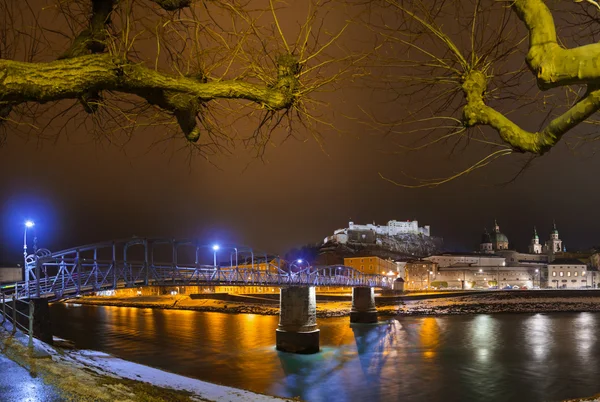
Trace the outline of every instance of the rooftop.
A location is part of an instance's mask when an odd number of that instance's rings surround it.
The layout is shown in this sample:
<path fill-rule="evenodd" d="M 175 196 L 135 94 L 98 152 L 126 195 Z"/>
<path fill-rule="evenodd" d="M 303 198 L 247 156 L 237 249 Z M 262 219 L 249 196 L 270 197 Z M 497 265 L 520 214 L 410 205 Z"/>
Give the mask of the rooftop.
<path fill-rule="evenodd" d="M 585 263 L 580 260 L 572 258 L 563 258 L 559 259 L 556 259 L 552 262 L 548 263 L 548 265 L 586 265 L 586 263 Z"/>

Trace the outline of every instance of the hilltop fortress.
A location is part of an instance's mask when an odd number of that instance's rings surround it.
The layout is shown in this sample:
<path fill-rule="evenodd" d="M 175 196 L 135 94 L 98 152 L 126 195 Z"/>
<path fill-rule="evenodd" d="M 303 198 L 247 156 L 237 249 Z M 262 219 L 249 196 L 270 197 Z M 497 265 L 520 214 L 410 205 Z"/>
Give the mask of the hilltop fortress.
<path fill-rule="evenodd" d="M 418 221 L 401 221 L 391 220 L 385 225 L 376 225 L 374 224 L 360 225 L 350 221 L 348 228 L 339 229 L 335 230 L 333 235 L 329 236 L 324 239 L 324 244 L 331 242 L 336 242 L 341 244 L 345 244 L 349 242 L 358 243 L 375 243 L 377 236 L 396 236 L 410 234 L 430 237 L 430 226 L 427 225 L 422 227 L 418 227 Z"/>

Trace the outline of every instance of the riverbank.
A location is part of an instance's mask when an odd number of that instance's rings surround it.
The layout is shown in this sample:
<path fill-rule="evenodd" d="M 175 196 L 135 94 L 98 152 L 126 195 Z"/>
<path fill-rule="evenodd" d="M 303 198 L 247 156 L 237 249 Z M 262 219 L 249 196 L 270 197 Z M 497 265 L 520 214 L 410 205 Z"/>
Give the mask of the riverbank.
<path fill-rule="evenodd" d="M 600 294 L 596 291 L 583 291 L 566 293 L 567 291 L 556 290 L 552 291 L 518 291 L 490 293 L 459 297 L 404 301 L 398 308 L 398 316 L 427 316 L 473 314 L 518 313 L 582 312 L 600 312 Z"/>
<path fill-rule="evenodd" d="M 406 295 L 398 297 L 380 298 L 376 301 L 379 316 L 423 316 L 473 314 L 558 312 L 600 311 L 600 291 L 590 291 L 537 290 L 535 291 L 515 291 L 487 293 L 474 293 L 470 295 Z M 67 300 L 68 303 L 109 306 L 185 310 L 239 314 L 279 315 L 279 306 L 271 300 L 249 297 L 247 302 L 210 299 L 193 299 L 185 295 L 169 296 L 105 297 L 90 296 L 80 297 Z M 326 300 L 317 302 L 317 318 L 323 318 L 349 316 L 351 306 L 346 296 L 334 301 L 331 296 Z"/>
<path fill-rule="evenodd" d="M 248 302 L 207 299 L 193 299 L 185 295 L 177 296 L 160 296 L 108 297 L 86 296 L 66 300 L 67 303 L 72 303 L 92 305 L 126 307 L 200 311 L 207 312 L 217 312 L 233 314 L 279 315 L 279 303 L 274 304 L 269 300 L 262 301 L 258 298 L 248 298 Z M 349 316 L 351 307 L 351 301 L 334 301 L 318 302 L 317 307 L 317 317 L 323 318 Z M 397 314 L 398 309 L 397 304 L 378 307 L 379 315 L 392 316 Z"/>
<path fill-rule="evenodd" d="M 288 401 L 289 399 L 280 398 L 215 384 L 178 375 L 120 359 L 105 353 L 88 350 L 77 350 L 55 346 L 50 346 L 35 339 L 32 351 L 27 346 L 27 337 L 19 332 L 12 336 L 10 324 L 0 325 L 0 356 L 5 356 L 28 371 L 29 376 L 42 379 L 52 392 L 50 400 L 70 401 L 147 402 L 171 401 L 176 402 L 199 401 L 222 401 L 237 402 L 254 401 L 265 402 Z M 27 386 L 26 379 L 16 381 L 16 387 Z M 59 344 L 69 344 L 60 340 L 55 340 Z M 42 394 L 33 394 L 36 398 Z"/>

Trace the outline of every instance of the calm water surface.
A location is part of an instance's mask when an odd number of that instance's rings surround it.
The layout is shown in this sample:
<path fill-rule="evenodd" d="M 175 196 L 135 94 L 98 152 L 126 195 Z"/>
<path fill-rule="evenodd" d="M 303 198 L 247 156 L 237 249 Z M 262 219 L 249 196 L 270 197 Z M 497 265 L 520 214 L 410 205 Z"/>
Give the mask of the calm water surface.
<path fill-rule="evenodd" d="M 104 351 L 128 360 L 208 381 L 280 396 L 297 396 L 306 401 L 549 401 L 593 395 L 600 392 L 600 313 L 566 313 L 521 315 L 482 315 L 391 319 L 372 325 L 350 325 L 348 317 L 317 320 L 321 331 L 321 354 L 305 356 L 277 352 L 274 347 L 278 316 L 247 315 L 56 304 L 51 307 L 56 336 L 75 341 L 76 347 Z"/>

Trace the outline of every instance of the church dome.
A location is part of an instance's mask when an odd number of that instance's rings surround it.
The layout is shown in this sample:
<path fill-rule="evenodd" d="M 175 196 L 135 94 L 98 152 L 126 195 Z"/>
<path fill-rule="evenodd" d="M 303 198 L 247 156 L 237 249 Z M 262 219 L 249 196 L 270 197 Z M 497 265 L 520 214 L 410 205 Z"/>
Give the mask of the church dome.
<path fill-rule="evenodd" d="M 504 234 L 499 232 L 495 232 L 490 235 L 492 242 L 493 243 L 505 242 L 508 243 L 508 239 Z"/>

